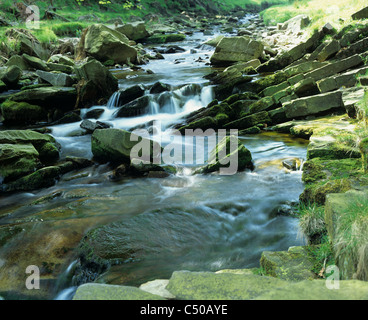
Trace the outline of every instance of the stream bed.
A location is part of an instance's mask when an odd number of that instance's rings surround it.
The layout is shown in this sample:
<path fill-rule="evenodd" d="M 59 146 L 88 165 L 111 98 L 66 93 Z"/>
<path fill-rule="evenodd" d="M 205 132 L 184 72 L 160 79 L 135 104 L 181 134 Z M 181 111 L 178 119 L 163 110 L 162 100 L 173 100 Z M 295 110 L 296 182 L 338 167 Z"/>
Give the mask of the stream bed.
<path fill-rule="evenodd" d="M 141 259 L 113 267 L 99 281 L 116 284 L 133 285 L 137 286 L 150 280 L 170 277 L 174 270 L 215 271 L 222 269 L 258 267 L 262 251 L 273 250 L 284 250 L 304 243 L 298 229 L 298 220 L 278 213 L 288 210 L 291 204 L 296 203 L 303 189 L 300 170 L 290 171 L 283 168 L 282 161 L 292 159 L 303 161 L 306 157 L 307 141 L 285 135 L 268 132 L 239 138 L 251 152 L 255 166 L 255 171 L 240 172 L 232 176 L 210 175 L 192 175 L 195 166 L 178 165 L 178 173 L 164 179 L 144 178 L 127 178 L 115 183 L 109 179 L 110 170 L 107 165 L 99 165 L 64 175 L 55 187 L 28 193 L 18 193 L 0 199 L 0 227 L 8 227 L 14 234 L 0 250 L 0 295 L 12 298 L 29 298 L 24 282 L 26 277 L 25 270 L 28 265 L 40 266 L 43 276 L 38 298 L 59 299 L 71 299 L 74 291 L 70 278 L 75 260 L 77 247 L 84 234 L 91 228 L 115 221 L 124 221 L 124 232 L 131 241 L 121 245 L 138 247 L 144 253 Z M 213 89 L 203 77 L 214 70 L 206 64 L 214 49 L 201 44 L 212 36 L 195 33 L 184 42 L 175 44 L 183 48 L 184 52 L 164 55 L 165 59 L 152 61 L 143 67 L 153 72 L 121 70 L 113 70 L 119 77 L 120 90 L 123 90 L 137 84 L 149 87 L 158 81 L 172 85 L 171 92 L 152 95 L 147 114 L 126 118 L 116 118 L 118 94 L 113 95 L 106 106 L 95 106 L 87 110 L 82 110 L 82 115 L 96 108 L 104 110 L 98 120 L 106 122 L 115 128 L 131 129 L 154 120 L 161 122 L 161 137 L 166 144 L 165 130 L 178 123 L 186 115 L 208 105 L 214 98 Z M 80 122 L 50 127 L 52 134 L 61 145 L 61 157 L 74 156 L 92 158 L 90 134 L 79 136 Z"/>

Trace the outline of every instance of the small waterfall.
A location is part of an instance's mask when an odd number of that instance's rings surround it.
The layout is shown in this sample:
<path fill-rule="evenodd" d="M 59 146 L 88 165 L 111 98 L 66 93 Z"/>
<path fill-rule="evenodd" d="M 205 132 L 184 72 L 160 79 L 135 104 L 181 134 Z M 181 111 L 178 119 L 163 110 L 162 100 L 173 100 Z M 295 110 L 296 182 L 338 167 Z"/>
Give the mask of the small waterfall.
<path fill-rule="evenodd" d="M 176 89 L 172 91 L 167 91 L 156 94 L 150 94 L 146 93 L 143 97 L 137 99 L 131 102 L 127 105 L 119 106 L 119 101 L 121 92 L 120 90 L 114 93 L 110 98 L 100 119 L 105 121 L 114 120 L 115 118 L 134 117 L 143 117 L 149 115 L 167 114 L 180 115 L 198 110 L 199 109 L 207 106 L 214 98 L 214 91 L 212 86 L 204 86 L 197 84 L 188 84 Z M 128 106 L 130 111 L 127 116 L 125 112 L 119 112 L 119 110 L 123 109 Z M 91 110 L 98 107 L 95 106 L 88 110 Z"/>
<path fill-rule="evenodd" d="M 110 98 L 107 103 L 106 107 L 109 109 L 115 108 L 118 104 L 118 102 L 120 95 L 120 91 L 116 91 Z"/>

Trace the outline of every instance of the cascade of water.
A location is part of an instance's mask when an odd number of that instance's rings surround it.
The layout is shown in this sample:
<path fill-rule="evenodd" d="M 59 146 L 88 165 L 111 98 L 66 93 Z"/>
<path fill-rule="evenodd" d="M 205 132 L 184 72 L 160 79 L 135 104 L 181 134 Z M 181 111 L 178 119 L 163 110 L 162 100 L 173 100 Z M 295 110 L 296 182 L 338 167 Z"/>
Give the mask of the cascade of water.
<path fill-rule="evenodd" d="M 118 102 L 120 95 L 120 91 L 116 91 L 110 98 L 107 103 L 107 105 L 106 105 L 108 109 L 114 108 L 117 107 Z"/>

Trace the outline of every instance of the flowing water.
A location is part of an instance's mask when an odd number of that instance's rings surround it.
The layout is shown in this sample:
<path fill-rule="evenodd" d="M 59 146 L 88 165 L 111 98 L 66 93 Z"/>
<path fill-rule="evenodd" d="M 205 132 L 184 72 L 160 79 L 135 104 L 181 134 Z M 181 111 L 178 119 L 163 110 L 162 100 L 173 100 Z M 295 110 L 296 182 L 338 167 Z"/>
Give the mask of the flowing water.
<path fill-rule="evenodd" d="M 241 137 L 242 142 L 251 151 L 256 169 L 252 172 L 241 172 L 232 176 L 210 175 L 192 175 L 193 166 L 178 165 L 178 174 L 162 179 L 135 178 L 112 182 L 109 178 L 110 170 L 107 165 L 100 165 L 64 175 L 56 186 L 35 192 L 16 194 L 0 199 L 0 226 L 7 226 L 16 233 L 0 251 L 0 293 L 12 292 L 9 296 L 20 298 L 28 295 L 24 287 L 24 270 L 29 264 L 42 265 L 44 270 L 54 269 L 42 284 L 48 287 L 43 297 L 59 299 L 71 299 L 75 291 L 70 281 L 76 256 L 74 250 L 87 230 L 93 227 L 115 221 L 123 222 L 120 232 L 131 240 L 121 245 L 138 247 L 143 253 L 141 258 L 112 268 L 108 274 L 102 276 L 100 281 L 117 284 L 137 285 L 153 279 L 169 277 L 174 270 L 214 271 L 229 268 L 247 268 L 259 266 L 261 252 L 267 250 L 285 250 L 291 246 L 303 244 L 303 240 L 298 237 L 298 221 L 294 218 L 277 214 L 278 210 L 296 202 L 303 189 L 300 171 L 291 172 L 282 168 L 282 161 L 288 159 L 306 159 L 306 141 L 275 133 L 264 133 L 259 135 Z M 120 90 L 139 84 L 149 86 L 160 80 L 173 86 L 173 90 L 151 96 L 145 114 L 128 118 L 116 118 L 116 112 L 120 91 L 114 94 L 105 106 L 95 106 L 81 112 L 84 116 L 93 109 L 102 109 L 103 113 L 98 120 L 106 122 L 117 128 L 129 129 L 157 120 L 161 122 L 160 138 L 167 144 L 169 140 L 164 131 L 177 123 L 186 115 L 207 105 L 213 98 L 213 89 L 202 77 L 213 71 L 207 64 L 198 61 L 199 56 L 206 62 L 214 50 L 201 44 L 209 38 L 195 32 L 186 42 L 177 44 L 185 50 L 176 54 L 165 54 L 165 60 L 152 61 L 143 68 L 153 70 L 153 74 L 143 71 L 113 70 L 120 79 Z M 53 135 L 61 145 L 62 158 L 70 155 L 92 158 L 90 135 L 80 135 L 80 122 L 50 127 Z M 55 248 L 65 250 L 64 255 L 55 252 Z"/>

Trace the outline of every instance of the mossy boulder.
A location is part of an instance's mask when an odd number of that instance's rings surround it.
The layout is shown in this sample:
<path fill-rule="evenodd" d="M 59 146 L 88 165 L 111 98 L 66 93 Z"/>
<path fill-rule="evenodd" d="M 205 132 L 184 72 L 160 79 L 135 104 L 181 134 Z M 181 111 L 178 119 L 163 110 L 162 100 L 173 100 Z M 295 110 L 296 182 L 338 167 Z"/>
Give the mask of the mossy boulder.
<path fill-rule="evenodd" d="M 157 295 L 152 294 L 137 288 L 136 287 L 122 286 L 103 284 L 93 283 L 90 283 L 79 286 L 72 300 L 163 300 L 163 298 Z"/>
<path fill-rule="evenodd" d="M 9 144 L 0 144 L 0 184 L 4 182 L 10 181 L 33 172 L 40 166 L 39 158 L 39 154 L 32 144 L 21 144 L 17 145 Z"/>
<path fill-rule="evenodd" d="M 243 130 L 260 124 L 265 125 L 271 124 L 271 120 L 267 111 L 261 111 L 263 112 L 258 112 L 241 118 L 239 119 L 226 124 L 224 128 L 231 129 L 238 129 Z"/>
<path fill-rule="evenodd" d="M 8 100 L 2 103 L 0 108 L 2 116 L 3 116 L 5 124 L 18 124 L 16 125 L 32 124 L 43 121 L 47 120 L 47 114 L 44 108 L 39 106 L 30 104 L 26 102 L 17 102 Z"/>
<path fill-rule="evenodd" d="M 4 74 L 1 76 L 1 80 L 10 88 L 15 88 L 18 83 L 22 75 L 22 69 L 19 67 L 15 65 L 14 65 L 7 67 L 7 68 Z"/>
<path fill-rule="evenodd" d="M 247 62 L 256 59 L 260 58 L 262 54 L 264 49 L 264 45 L 260 42 L 252 39 L 248 37 L 225 37 L 217 44 L 215 52 L 212 56 L 210 60 L 212 64 L 217 65 L 229 65 L 236 62 Z"/>
<path fill-rule="evenodd" d="M 28 175 L 20 178 L 13 182 L 8 183 L 4 187 L 5 191 L 9 192 L 18 191 L 30 191 L 42 188 L 49 187 L 54 185 L 61 174 L 60 168 L 55 166 L 50 166 L 52 167 L 47 167 L 40 169 L 35 172 Z"/>
<path fill-rule="evenodd" d="M 6 182 L 14 180 L 31 173 L 34 172 L 44 164 L 54 163 L 59 157 L 59 146 L 52 137 L 29 130 L 9 130 L 7 131 L 0 131 L 0 145 L 2 166 L 0 175 L 5 183 Z"/>
<path fill-rule="evenodd" d="M 73 109 L 76 103 L 77 99 L 77 92 L 75 88 L 69 87 L 40 87 L 38 88 L 34 88 L 21 91 L 10 96 L 9 100 L 17 102 L 25 102 L 32 105 L 37 105 L 44 108 L 48 110 L 52 109 L 69 110 Z"/>
<path fill-rule="evenodd" d="M 74 68 L 77 78 L 80 82 L 82 79 L 85 83 L 84 87 L 81 88 L 81 96 L 80 94 L 81 103 L 84 104 L 96 102 L 101 98 L 106 97 L 110 97 L 114 92 L 118 90 L 118 81 L 104 65 L 98 61 L 93 59 L 92 60 L 77 66 Z M 83 90 L 87 85 L 90 89 L 85 92 L 89 94 L 83 94 Z"/>
<path fill-rule="evenodd" d="M 339 281 L 340 286 L 339 290 L 331 290 L 326 285 L 326 280 L 304 280 L 306 281 L 297 282 L 281 288 L 277 288 L 264 293 L 255 298 L 257 300 L 364 300 L 368 299 L 368 295 L 367 292 L 368 286 L 367 282 L 361 281 Z"/>
<path fill-rule="evenodd" d="M 176 271 L 172 275 L 166 289 L 175 296 L 178 300 L 247 300 L 252 299 L 275 288 L 282 288 L 288 284 L 286 281 L 270 277 L 263 277 L 255 275 L 247 274 L 221 273 L 201 272 Z"/>
<path fill-rule="evenodd" d="M 144 22 L 140 21 L 136 21 L 138 22 L 127 23 L 115 29 L 116 31 L 120 32 L 125 35 L 128 39 L 135 41 L 142 40 L 148 37 L 149 35 L 148 31 L 146 30 L 146 26 Z"/>
<path fill-rule="evenodd" d="M 115 30 L 109 28 L 101 24 L 91 25 L 91 26 L 84 30 L 82 37 L 78 46 L 78 51 L 77 55 L 79 59 L 84 58 L 86 55 L 91 56 L 100 61 L 104 62 L 108 60 L 112 60 L 116 63 L 122 64 L 127 63 L 135 63 L 137 60 L 137 50 L 129 45 L 129 39 L 121 33 Z"/>
<path fill-rule="evenodd" d="M 150 159 L 145 159 L 148 161 L 158 155 L 153 155 L 153 148 L 161 151 L 161 147 L 155 143 L 150 140 L 140 137 L 139 137 L 132 133 L 121 129 L 98 129 L 93 132 L 92 137 L 92 152 L 95 158 L 100 161 L 126 163 L 130 164 L 131 158 L 131 153 L 133 148 L 139 143 L 147 145 L 150 149 Z"/>
<path fill-rule="evenodd" d="M 196 171 L 199 173 L 210 173 L 218 171 L 225 174 L 233 174 L 238 171 L 242 171 L 246 169 L 253 169 L 254 167 L 252 160 L 252 156 L 250 152 L 242 143 L 237 137 L 233 136 L 227 136 L 221 140 L 215 148 L 211 151 L 210 156 L 208 160 L 208 164 L 202 168 Z M 237 164 L 237 168 L 235 168 L 235 171 L 229 172 L 226 170 L 227 168 L 231 169 L 234 162 Z"/>
<path fill-rule="evenodd" d="M 160 44 L 172 42 L 180 42 L 185 40 L 186 39 L 186 35 L 182 34 L 154 34 L 146 39 L 145 42 L 149 44 Z"/>
<path fill-rule="evenodd" d="M 287 251 L 281 251 L 271 252 L 267 251 L 263 252 L 260 262 L 261 266 L 265 271 L 267 275 L 279 278 L 280 279 L 291 281 L 311 280 L 316 277 L 312 271 L 313 267 L 313 263 L 312 258 L 308 256 L 308 252 L 302 247 L 292 247 Z"/>

